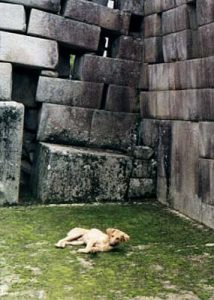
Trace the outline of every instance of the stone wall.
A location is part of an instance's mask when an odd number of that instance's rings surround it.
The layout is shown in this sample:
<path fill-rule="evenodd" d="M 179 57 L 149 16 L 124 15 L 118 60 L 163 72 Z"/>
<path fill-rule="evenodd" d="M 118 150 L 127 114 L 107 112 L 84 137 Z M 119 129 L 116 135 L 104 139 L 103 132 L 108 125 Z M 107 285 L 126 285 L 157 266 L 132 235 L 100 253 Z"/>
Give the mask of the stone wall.
<path fill-rule="evenodd" d="M 213 191 L 214 175 L 214 158 L 213 154 L 214 144 L 214 94 L 213 90 L 214 84 L 214 0 L 174 0 L 170 1 L 160 0 L 144 0 L 144 61 L 148 79 L 147 91 L 141 92 L 141 107 L 143 138 L 148 145 L 156 144 L 158 156 L 157 187 L 157 196 L 159 201 L 209 226 L 214 228 L 214 195 Z M 148 136 L 150 131 L 152 139 Z"/>
<path fill-rule="evenodd" d="M 139 81 L 142 73 L 141 66 L 143 55 L 143 39 L 142 35 L 143 15 L 143 1 L 114 1 L 114 8 L 108 7 L 109 1 L 103 0 L 16 0 L 12 1 L 0 1 L 0 101 L 0 109 L 3 113 L 14 109 L 18 117 L 0 118 L 0 124 L 3 135 L 0 145 L 1 174 L 0 179 L 0 203 L 18 203 L 19 181 L 21 186 L 21 194 L 28 199 L 30 194 L 36 199 L 46 203 L 110 201 L 121 201 L 155 196 L 156 163 L 153 149 L 140 144 L 139 132 L 140 114 L 140 99 Z M 13 188 L 10 176 L 12 176 L 15 183 Z M 8 185 L 13 191 L 9 192 Z"/>

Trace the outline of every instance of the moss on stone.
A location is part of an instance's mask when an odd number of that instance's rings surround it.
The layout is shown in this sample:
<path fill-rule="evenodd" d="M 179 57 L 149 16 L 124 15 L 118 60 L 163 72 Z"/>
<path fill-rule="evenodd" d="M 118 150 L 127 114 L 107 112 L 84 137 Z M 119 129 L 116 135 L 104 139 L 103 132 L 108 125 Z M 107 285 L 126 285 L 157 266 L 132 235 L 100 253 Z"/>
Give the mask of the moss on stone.
<path fill-rule="evenodd" d="M 205 245 L 214 243 L 214 232 L 204 227 L 200 228 L 193 223 L 176 216 L 157 204 L 151 204 L 137 205 L 106 205 L 60 206 L 44 206 L 1 208 L 0 213 L 0 296 L 2 300 L 17 299 L 72 299 L 77 300 L 100 299 L 149 299 L 143 297 L 160 297 L 160 299 L 167 299 L 168 295 L 175 295 L 175 299 L 179 299 L 176 295 L 188 293 L 195 299 L 213 299 L 214 295 L 214 247 Z M 128 233 L 131 237 L 129 243 L 120 246 L 110 253 L 85 255 L 76 253 L 76 247 L 63 249 L 64 250 L 54 248 L 54 243 L 65 235 L 68 230 L 74 226 L 90 227 L 97 227 L 104 230 L 108 227 L 116 227 Z"/>

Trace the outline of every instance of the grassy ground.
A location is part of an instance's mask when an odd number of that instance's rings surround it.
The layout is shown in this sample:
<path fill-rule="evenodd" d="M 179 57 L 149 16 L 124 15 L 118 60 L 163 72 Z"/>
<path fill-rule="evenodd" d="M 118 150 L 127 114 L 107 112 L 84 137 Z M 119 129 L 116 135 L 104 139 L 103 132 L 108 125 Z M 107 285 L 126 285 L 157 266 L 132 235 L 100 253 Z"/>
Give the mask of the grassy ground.
<path fill-rule="evenodd" d="M 124 300 L 163 299 L 175 300 L 186 299 L 190 300 L 203 299 L 214 299 L 214 244 L 214 231 L 198 226 L 192 222 L 179 218 L 157 204 L 143 204 L 135 206 L 104 205 L 100 206 L 57 206 L 47 207 L 41 206 L 6 208 L 0 208 L 0 296 L 1 300 L 18 299 L 57 299 L 68 300 L 120 299 Z M 64 236 L 69 229 L 76 226 L 104 228 L 111 227 L 116 227 L 128 233 L 131 237 L 129 243 L 120 246 L 114 252 L 99 254 L 76 254 L 76 247 L 63 249 L 57 249 L 53 246 L 56 241 Z"/>

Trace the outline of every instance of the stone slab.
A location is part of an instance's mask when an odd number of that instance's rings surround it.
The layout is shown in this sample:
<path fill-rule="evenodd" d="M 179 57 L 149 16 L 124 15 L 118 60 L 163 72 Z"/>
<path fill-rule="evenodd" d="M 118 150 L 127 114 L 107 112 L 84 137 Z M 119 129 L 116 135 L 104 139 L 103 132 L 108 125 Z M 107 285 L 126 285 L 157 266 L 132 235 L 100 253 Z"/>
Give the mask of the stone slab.
<path fill-rule="evenodd" d="M 12 88 L 12 65 L 8 63 L 0 63 L 0 101 L 3 100 L 3 101 L 10 100 L 11 100 Z"/>
<path fill-rule="evenodd" d="M 23 128 L 24 106 L 20 104 L 13 102 L 0 102 L 0 162 L 0 205 L 7 204 L 13 204 L 18 202 L 20 173 L 21 159 L 22 144 Z"/>
<path fill-rule="evenodd" d="M 199 137 L 200 153 L 200 157 L 214 159 L 214 122 L 200 122 L 199 125 L 200 134 Z"/>
<path fill-rule="evenodd" d="M 111 112 L 96 110 L 94 113 L 91 127 L 90 140 L 90 144 L 97 147 L 112 149 L 119 150 L 126 150 L 132 143 L 133 135 L 135 131 L 137 123 L 137 114 L 116 112 Z"/>
<path fill-rule="evenodd" d="M 81 49 L 86 49 L 90 51 L 96 51 L 98 47 L 100 34 L 100 28 L 96 26 L 87 24 L 64 18 L 61 16 L 49 13 L 34 9 L 32 9 L 30 14 L 30 18 L 28 28 L 28 35 L 33 35 L 56 40 L 70 47 Z"/>
<path fill-rule="evenodd" d="M 69 80 L 65 79 L 44 77 L 40 76 L 39 78 L 36 96 L 36 100 L 39 102 L 43 102 L 50 103 L 88 108 L 100 108 L 102 99 L 103 89 L 103 84 L 99 83 L 86 82 L 82 81 Z"/>
<path fill-rule="evenodd" d="M 129 14 L 124 13 L 118 10 L 103 6 L 89 1 L 83 0 L 67 0 L 65 6 L 63 14 L 66 18 L 69 18 L 83 22 L 96 25 L 104 29 L 115 32 L 126 34 L 128 34 L 130 18 Z"/>
<path fill-rule="evenodd" d="M 68 147 L 41 143 L 38 150 L 37 157 L 37 161 L 34 172 L 32 187 L 37 198 L 44 203 L 82 202 L 117 201 L 124 201 L 126 196 L 131 169 L 132 162 L 130 157 L 122 155 L 99 151 L 92 149 Z"/>
<path fill-rule="evenodd" d="M 20 32 L 25 32 L 26 30 L 26 17 L 24 7 L 20 5 L 10 4 L 4 3 L 0 3 L 0 30 L 4 30 Z"/>
<path fill-rule="evenodd" d="M 164 64 L 159 64 L 149 65 L 148 68 L 148 80 L 149 90 L 173 90 L 175 89 L 175 85 L 176 73 L 175 63 L 166 63 Z"/>
<path fill-rule="evenodd" d="M 89 137 L 90 133 L 91 123 L 94 110 L 90 109 L 81 108 L 75 107 L 71 107 L 62 105 L 43 103 L 41 111 L 40 116 L 39 126 L 37 136 L 38 141 L 55 143 L 56 144 L 86 145 L 89 141 Z"/>
<path fill-rule="evenodd" d="M 132 60 L 141 62 L 143 57 L 143 40 L 138 38 L 134 38 L 130 36 L 120 36 L 120 37 L 114 40 L 111 51 L 111 56 L 112 58 L 116 58 L 128 60 Z"/>
<path fill-rule="evenodd" d="M 128 87 L 113 85 L 109 85 L 107 93 L 105 108 L 105 110 L 119 112 L 138 112 L 139 108 L 136 89 Z"/>
<path fill-rule="evenodd" d="M 144 37 L 147 38 L 152 37 L 156 37 L 161 36 L 162 31 L 161 27 L 162 27 L 161 21 L 161 17 L 160 14 L 153 14 L 149 16 L 146 16 L 144 19 Z"/>
<path fill-rule="evenodd" d="M 140 63 L 132 61 L 103 57 L 92 55 L 86 55 L 82 56 L 78 64 L 75 74 L 74 73 L 75 78 L 85 81 L 89 81 L 108 84 L 113 84 L 125 86 L 137 87 L 138 85 L 140 73 Z"/>
<path fill-rule="evenodd" d="M 0 41 L 1 39 L 0 48 L 0 60 L 3 61 L 11 62 L 16 64 L 20 64 L 24 66 L 29 66 L 37 68 L 50 69 L 54 69 L 58 62 L 58 49 L 57 42 L 49 40 L 32 37 L 19 34 L 12 33 L 0 31 Z M 19 47 L 16 46 L 19 45 Z"/>
<path fill-rule="evenodd" d="M 203 203 L 205 203 L 213 206 L 214 208 L 214 184 L 213 186 L 214 178 L 214 160 L 208 159 L 200 159 L 199 162 L 199 187 L 200 187 L 199 191 L 199 195 L 201 198 Z M 213 222 L 214 224 L 214 219 Z"/>
<path fill-rule="evenodd" d="M 49 11 L 58 12 L 60 9 L 60 0 L 4 0 L 4 2 L 20 4 L 25 6 L 28 7 L 32 7 L 40 9 Z"/>
<path fill-rule="evenodd" d="M 199 25 L 202 25 L 213 22 L 214 20 L 214 4 L 213 0 L 197 0 L 196 3 L 197 17 L 197 21 Z"/>

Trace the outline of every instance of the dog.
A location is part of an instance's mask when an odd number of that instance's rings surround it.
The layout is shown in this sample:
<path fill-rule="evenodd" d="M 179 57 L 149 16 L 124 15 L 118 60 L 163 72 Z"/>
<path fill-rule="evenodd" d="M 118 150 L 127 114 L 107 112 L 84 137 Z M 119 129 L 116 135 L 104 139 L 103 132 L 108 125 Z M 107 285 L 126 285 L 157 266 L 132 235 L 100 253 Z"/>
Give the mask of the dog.
<path fill-rule="evenodd" d="M 117 229 L 113 228 L 108 228 L 105 233 L 97 229 L 89 229 L 91 230 L 80 228 L 74 228 L 68 232 L 66 237 L 58 241 L 55 245 L 58 248 L 64 248 L 69 245 L 86 245 L 86 247 L 78 250 L 77 252 L 82 253 L 87 253 L 106 252 L 112 250 L 116 246 L 122 242 L 127 242 L 130 237 L 125 233 Z"/>

